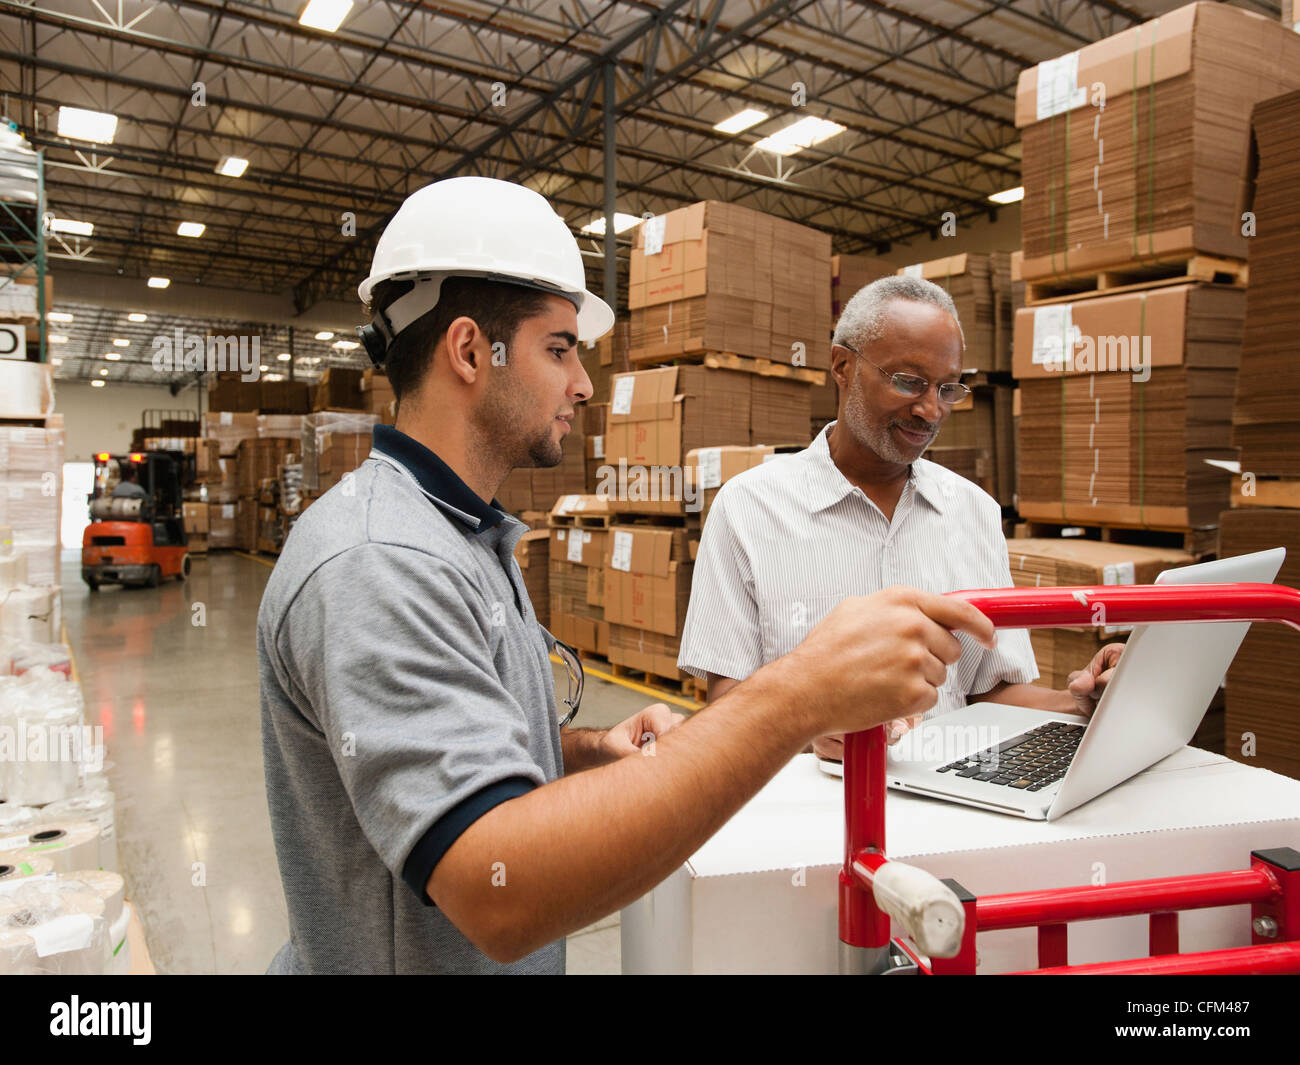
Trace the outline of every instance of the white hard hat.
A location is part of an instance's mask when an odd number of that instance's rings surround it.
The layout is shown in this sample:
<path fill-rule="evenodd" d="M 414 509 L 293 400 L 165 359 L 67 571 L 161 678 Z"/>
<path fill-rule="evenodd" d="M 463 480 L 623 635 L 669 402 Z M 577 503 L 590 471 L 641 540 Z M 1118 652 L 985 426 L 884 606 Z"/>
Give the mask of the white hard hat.
<path fill-rule="evenodd" d="M 585 273 L 577 241 L 543 196 L 523 186 L 494 178 L 467 176 L 441 180 L 418 190 L 405 200 L 378 240 L 369 277 L 357 289 L 362 300 L 368 302 L 374 286 L 384 280 L 417 280 L 416 289 L 395 301 L 373 325 L 386 342 L 436 305 L 442 279 L 450 277 L 479 277 L 532 287 L 566 297 L 577 306 L 579 340 L 594 340 L 611 330 L 615 313 L 605 302 L 586 289 Z M 367 349 L 375 359 L 375 345 L 367 339 Z"/>

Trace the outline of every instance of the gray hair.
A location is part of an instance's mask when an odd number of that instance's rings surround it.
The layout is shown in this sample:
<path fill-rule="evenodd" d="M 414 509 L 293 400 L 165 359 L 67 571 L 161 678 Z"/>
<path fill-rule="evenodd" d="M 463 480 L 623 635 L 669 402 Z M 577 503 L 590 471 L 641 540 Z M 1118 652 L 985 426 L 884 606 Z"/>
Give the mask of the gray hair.
<path fill-rule="evenodd" d="M 957 325 L 964 350 L 965 340 L 958 314 L 951 296 L 940 286 L 918 277 L 902 275 L 890 275 L 872 282 L 855 293 L 845 306 L 836 325 L 833 338 L 835 344 L 848 345 L 860 352 L 867 345 L 880 339 L 884 335 L 886 313 L 890 303 L 897 300 L 906 300 L 930 304 L 950 314 Z"/>

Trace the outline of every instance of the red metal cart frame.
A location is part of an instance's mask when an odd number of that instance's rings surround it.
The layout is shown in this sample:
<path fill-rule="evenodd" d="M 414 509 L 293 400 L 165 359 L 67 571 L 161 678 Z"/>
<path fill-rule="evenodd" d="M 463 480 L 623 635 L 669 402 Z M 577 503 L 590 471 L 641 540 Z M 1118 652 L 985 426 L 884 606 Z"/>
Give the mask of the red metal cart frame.
<path fill-rule="evenodd" d="M 926 974 L 974 974 L 976 965 L 975 938 L 980 931 L 1027 927 L 1038 929 L 1038 974 L 1300 973 L 1300 853 L 1290 847 L 1252 852 L 1249 869 L 1170 878 L 976 897 L 952 881 L 945 881 L 965 917 L 954 956 L 927 960 L 901 940 L 892 942 Z M 1095 625 L 1099 616 L 1109 625 L 1170 622 L 1265 621 L 1286 623 L 1300 630 L 1300 590 L 1263 584 L 1185 586 L 1148 585 L 985 590 L 950 593 L 978 607 L 999 629 Z M 844 737 L 845 855 L 839 878 L 839 919 L 841 972 L 882 972 L 890 968 L 891 919 L 878 905 L 873 889 L 878 872 L 889 862 L 885 848 L 886 748 L 884 725 Z M 1074 966 L 1067 965 L 1068 922 L 1137 914 L 1150 915 L 1149 958 Z M 1181 910 L 1251 904 L 1252 946 L 1188 954 L 1178 954 L 1178 915 Z"/>

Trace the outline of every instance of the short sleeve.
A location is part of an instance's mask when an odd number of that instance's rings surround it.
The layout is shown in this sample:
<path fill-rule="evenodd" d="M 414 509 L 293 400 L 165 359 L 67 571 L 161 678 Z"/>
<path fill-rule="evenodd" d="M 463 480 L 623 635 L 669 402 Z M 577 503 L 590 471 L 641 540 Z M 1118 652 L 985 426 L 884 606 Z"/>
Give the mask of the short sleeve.
<path fill-rule="evenodd" d="M 287 675 L 309 702 L 327 742 L 362 832 L 390 871 L 401 877 L 416 849 L 428 868 L 406 880 L 425 902 L 424 885 L 436 862 L 460 833 L 493 805 L 545 783 L 545 774 L 529 753 L 527 716 L 513 694 L 503 686 L 495 670 L 491 612 L 468 580 L 448 561 L 411 548 L 369 543 L 337 555 L 314 573 L 297 595 L 275 642 Z M 450 831 L 439 841 L 438 826 L 446 817 Z"/>
<path fill-rule="evenodd" d="M 735 498 L 724 484 L 710 509 L 696 559 L 687 614 L 680 645 L 678 667 L 702 679 L 708 672 L 743 681 L 764 664 L 758 608 L 754 596 L 752 567 L 729 519 L 728 501 Z"/>

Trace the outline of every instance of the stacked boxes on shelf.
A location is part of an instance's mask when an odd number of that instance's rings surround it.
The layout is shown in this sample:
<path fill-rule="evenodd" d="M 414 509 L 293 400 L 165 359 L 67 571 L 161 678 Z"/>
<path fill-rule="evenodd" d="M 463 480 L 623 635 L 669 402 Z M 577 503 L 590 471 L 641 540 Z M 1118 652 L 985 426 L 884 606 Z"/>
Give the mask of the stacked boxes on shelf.
<path fill-rule="evenodd" d="M 1253 115 L 1254 181 L 1250 206 L 1259 227 L 1249 246 L 1249 281 L 1241 359 L 1233 414 L 1233 443 L 1240 448 L 1241 469 L 1256 479 L 1271 477 L 1300 479 L 1300 330 L 1297 326 L 1295 285 L 1300 272 L 1300 247 L 1295 236 L 1300 225 L 1300 197 L 1296 196 L 1300 173 L 1300 93 L 1293 93 L 1259 105 Z M 1247 485 L 1258 493 L 1269 490 L 1263 481 Z"/>
<path fill-rule="evenodd" d="M 1300 267 L 1300 249 L 1294 237 L 1300 215 L 1295 194 L 1300 173 L 1300 93 L 1291 93 L 1257 106 L 1253 114 L 1254 186 L 1249 206 L 1258 220 L 1258 232 L 1250 241 L 1247 310 L 1232 422 L 1234 443 L 1240 446 L 1241 478 L 1235 482 L 1231 496 L 1232 509 L 1220 515 L 1219 555 L 1226 557 L 1282 546 L 1288 552 L 1275 583 L 1300 589 L 1300 335 L 1296 327 L 1295 281 Z M 1251 627 L 1228 673 L 1226 686 L 1225 755 L 1300 779 L 1300 722 L 1293 709 L 1294 694 L 1300 686 L 1300 635 L 1285 625 L 1256 624 Z"/>
<path fill-rule="evenodd" d="M 605 560 L 609 527 L 615 516 L 608 499 L 601 496 L 573 494 L 558 499 L 548 516 L 549 532 L 549 629 L 558 639 L 582 651 L 609 656 L 609 625 L 604 612 Z"/>
<path fill-rule="evenodd" d="M 362 390 L 363 370 L 351 368 L 329 367 L 322 374 L 315 388 L 312 408 L 314 412 L 328 411 L 351 411 L 362 412 L 368 410 Z"/>
<path fill-rule="evenodd" d="M 549 570 L 550 562 L 549 543 L 551 535 L 550 529 L 531 529 L 523 534 L 516 545 L 514 556 L 520 567 L 526 590 L 540 624 L 546 628 L 551 629 L 551 610 L 549 586 Z"/>
<path fill-rule="evenodd" d="M 1195 562 L 1194 557 L 1182 551 L 1072 538 L 1066 539 L 1013 538 L 1006 541 L 1014 587 L 1094 586 L 1112 584 L 1150 584 L 1161 571 Z M 1084 668 L 1103 645 L 1125 639 L 1129 626 L 1112 628 L 1036 629 L 1029 632 L 1040 675 L 1038 684 L 1059 690 L 1065 687 L 1070 673 Z"/>
<path fill-rule="evenodd" d="M 1300 779 L 1300 720 L 1294 710 L 1295 693 L 1300 686 L 1300 634 L 1286 625 L 1257 623 L 1252 625 L 1229 669 L 1226 682 L 1225 754 L 1241 761 Z M 1270 508 L 1244 507 L 1223 513 L 1220 526 L 1220 556 L 1227 557 L 1284 546 L 1287 554 L 1275 583 L 1300 589 L 1300 508 Z"/>
<path fill-rule="evenodd" d="M 1300 88 L 1300 36 L 1273 20 L 1243 10 L 1210 3 L 1194 3 L 1021 73 L 1016 96 L 1016 123 L 1023 133 L 1023 277 L 1029 281 L 1070 276 L 1198 252 L 1240 260 L 1246 258 L 1248 238 L 1242 233 L 1240 201 L 1253 104 Z"/>
<path fill-rule="evenodd" d="M 945 289 L 953 299 L 965 338 L 963 370 L 987 374 L 1008 374 L 1011 369 L 1011 334 L 1007 327 L 1011 321 L 1010 253 L 962 253 L 901 268 L 896 272 L 901 275 L 918 277 L 932 282 Z"/>
<path fill-rule="evenodd" d="M 187 550 L 192 555 L 207 555 L 209 548 L 209 535 L 210 529 L 209 516 L 211 503 L 199 501 L 187 501 L 182 504 L 184 529 L 187 535 Z"/>
<path fill-rule="evenodd" d="M 373 414 L 344 411 L 322 411 L 306 416 L 303 420 L 299 451 L 301 457 L 303 490 L 309 498 L 317 497 L 341 481 L 346 474 L 358 468 L 368 456 L 372 445 L 373 428 L 379 417 Z"/>
<path fill-rule="evenodd" d="M 1016 316 L 1015 367 L 1021 393 L 1018 507 L 1022 516 L 1038 520 L 1180 529 L 1213 525 L 1228 501 L 1229 477 L 1205 459 L 1231 459 L 1231 406 L 1245 310 L 1245 290 L 1234 286 L 1193 284 L 1166 286 L 1076 301 L 1025 307 Z"/>
<path fill-rule="evenodd" d="M 61 414 L 47 418 L 45 427 L 0 426 L 0 526 L 6 529 L 5 552 L 23 556 L 26 582 L 34 586 L 60 585 L 59 553 L 64 454 L 64 433 Z"/>
<path fill-rule="evenodd" d="M 629 266 L 630 359 L 633 364 L 651 364 L 703 352 L 722 352 L 789 365 L 824 369 L 829 365 L 830 303 L 830 236 L 800 224 L 730 204 L 706 200 L 645 221 L 637 229 Z"/>

